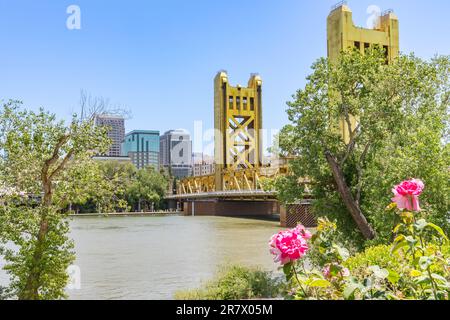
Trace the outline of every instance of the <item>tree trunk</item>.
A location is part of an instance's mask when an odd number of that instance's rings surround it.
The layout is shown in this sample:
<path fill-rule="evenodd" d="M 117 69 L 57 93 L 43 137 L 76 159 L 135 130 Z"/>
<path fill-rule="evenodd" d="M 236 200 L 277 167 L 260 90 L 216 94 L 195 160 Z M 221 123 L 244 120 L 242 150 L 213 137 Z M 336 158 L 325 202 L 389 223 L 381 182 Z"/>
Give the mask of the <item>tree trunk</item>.
<path fill-rule="evenodd" d="M 41 213 L 40 228 L 37 236 L 35 248 L 31 263 L 30 270 L 25 287 L 22 292 L 18 295 L 19 300 L 39 300 L 39 291 L 41 271 L 40 263 L 43 255 L 46 238 L 48 231 L 47 211 L 51 205 L 52 197 L 51 182 L 47 182 L 44 188 L 44 194 L 42 211 Z"/>
<path fill-rule="evenodd" d="M 325 151 L 325 156 L 333 175 L 335 181 L 337 186 L 338 191 L 347 209 L 361 232 L 365 238 L 370 240 L 375 238 L 376 234 L 361 211 L 359 204 L 355 200 L 345 180 L 343 172 L 334 156 L 329 151 Z"/>

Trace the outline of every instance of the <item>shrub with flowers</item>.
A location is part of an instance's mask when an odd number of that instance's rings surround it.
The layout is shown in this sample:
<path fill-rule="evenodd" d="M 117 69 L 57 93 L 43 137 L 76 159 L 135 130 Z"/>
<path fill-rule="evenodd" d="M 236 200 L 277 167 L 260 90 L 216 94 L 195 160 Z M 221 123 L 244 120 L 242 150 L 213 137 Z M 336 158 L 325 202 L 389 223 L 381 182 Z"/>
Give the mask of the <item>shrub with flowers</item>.
<path fill-rule="evenodd" d="M 426 221 L 426 212 L 420 209 L 419 197 L 425 187 L 424 183 L 416 178 L 403 182 L 393 188 L 394 198 L 386 210 L 395 212 L 399 218 L 399 223 L 393 227 L 393 242 L 388 246 L 369 247 L 363 252 L 351 255 L 346 248 L 335 242 L 336 224 L 326 219 L 319 219 L 317 230 L 314 235 L 300 225 L 291 230 L 283 231 L 273 236 L 270 241 L 270 250 L 274 257 L 274 261 L 281 264 L 290 289 L 286 296 L 289 299 L 421 299 L 450 300 L 450 259 L 449 240 L 440 227 Z"/>

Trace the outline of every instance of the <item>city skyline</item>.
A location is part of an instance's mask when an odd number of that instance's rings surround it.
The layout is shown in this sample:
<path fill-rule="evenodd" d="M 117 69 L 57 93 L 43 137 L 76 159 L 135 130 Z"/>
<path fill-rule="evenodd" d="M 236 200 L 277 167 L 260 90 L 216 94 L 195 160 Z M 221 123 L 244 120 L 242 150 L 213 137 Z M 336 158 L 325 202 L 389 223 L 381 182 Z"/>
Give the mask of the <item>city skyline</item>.
<path fill-rule="evenodd" d="M 450 46 L 445 35 L 450 23 L 445 16 L 450 4 L 437 0 L 433 4 L 399 0 L 361 1 L 230 0 L 225 3 L 210 0 L 60 1 L 49 0 L 0 0 L 0 35 L 4 47 L 0 52 L 0 178 L 0 303 L 16 300 L 176 300 L 173 307 L 157 303 L 169 315 L 203 317 L 278 315 L 280 310 L 299 313 L 276 305 L 301 301 L 400 301 L 450 300 L 449 132 L 450 90 Z M 222 301 L 201 306 L 197 301 Z"/>
<path fill-rule="evenodd" d="M 202 2 L 192 3 L 177 1 L 164 2 L 94 3 L 82 0 L 74 2 L 26 1 L 9 2 L 0 0 L 0 35 L 7 47 L 0 51 L 0 65 L 4 75 L 0 81 L 1 92 L 0 99 L 20 99 L 30 108 L 44 107 L 62 118 L 69 119 L 72 112 L 77 110 L 81 88 L 95 96 L 101 96 L 132 110 L 132 118 L 127 120 L 126 132 L 149 129 L 164 132 L 171 129 L 185 128 L 193 137 L 195 121 L 202 121 L 204 129 L 213 128 L 213 77 L 220 68 L 228 71 L 231 85 L 245 84 L 251 72 L 259 72 L 264 82 L 263 127 L 267 129 L 279 129 L 288 122 L 285 112 L 286 104 L 297 89 L 303 86 L 311 65 L 317 58 L 326 56 L 326 19 L 330 9 L 337 1 L 309 2 L 285 1 L 281 4 L 265 1 L 236 2 L 235 6 L 226 4 Z M 450 7 L 447 1 L 437 1 L 428 7 L 419 1 L 378 1 L 349 1 L 357 25 L 365 27 L 370 15 L 368 8 L 374 4 L 383 10 L 393 8 L 400 20 L 401 48 L 404 53 L 415 52 L 419 57 L 430 58 L 436 53 L 449 54 L 449 43 L 439 40 L 437 30 L 450 29 L 450 22 L 444 16 Z M 74 3 L 81 9 L 81 30 L 70 30 L 66 28 L 67 8 Z M 194 152 L 202 152 L 194 145 Z M 425 24 L 421 21 L 432 16 Z"/>

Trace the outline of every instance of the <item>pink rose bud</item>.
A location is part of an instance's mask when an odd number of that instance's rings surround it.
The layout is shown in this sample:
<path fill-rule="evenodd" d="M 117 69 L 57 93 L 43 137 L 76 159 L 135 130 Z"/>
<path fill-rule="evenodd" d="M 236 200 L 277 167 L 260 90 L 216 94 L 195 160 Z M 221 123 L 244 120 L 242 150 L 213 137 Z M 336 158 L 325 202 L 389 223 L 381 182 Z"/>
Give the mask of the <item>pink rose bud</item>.
<path fill-rule="evenodd" d="M 424 183 L 420 180 L 416 179 L 413 179 L 408 181 L 404 181 L 399 185 L 395 186 L 392 190 L 394 194 L 394 198 L 391 200 L 396 203 L 398 208 L 401 210 L 405 209 L 411 211 L 420 211 L 419 201 L 418 197 L 420 196 L 423 191 L 424 187 Z"/>

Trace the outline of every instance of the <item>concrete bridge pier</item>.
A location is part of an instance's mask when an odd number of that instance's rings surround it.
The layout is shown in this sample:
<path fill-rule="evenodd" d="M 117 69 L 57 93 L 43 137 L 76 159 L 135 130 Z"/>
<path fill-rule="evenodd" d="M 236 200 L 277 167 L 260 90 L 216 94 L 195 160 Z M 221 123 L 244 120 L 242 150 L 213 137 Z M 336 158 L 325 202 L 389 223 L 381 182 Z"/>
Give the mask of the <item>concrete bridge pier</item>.
<path fill-rule="evenodd" d="M 267 201 L 250 201 L 228 200 L 211 199 L 213 200 L 197 200 L 185 201 L 183 207 L 184 216 L 207 216 L 250 217 L 261 217 L 274 215 L 279 213 L 279 206 L 277 201 L 265 200 Z"/>
<path fill-rule="evenodd" d="M 239 217 L 268 217 L 279 214 L 281 227 L 291 228 L 296 227 L 299 223 L 309 228 L 316 227 L 318 221 L 311 211 L 311 204 L 310 200 L 304 200 L 300 202 L 286 205 L 281 204 L 275 200 L 244 200 L 206 199 L 200 200 L 187 200 L 183 202 L 183 211 L 185 216 L 216 216 Z"/>
<path fill-rule="evenodd" d="M 293 228 L 300 224 L 301 224 L 308 228 L 312 228 L 317 226 L 317 219 L 311 210 L 311 202 L 308 198 L 304 200 L 296 203 L 285 205 L 280 205 L 280 224 L 282 227 Z"/>

